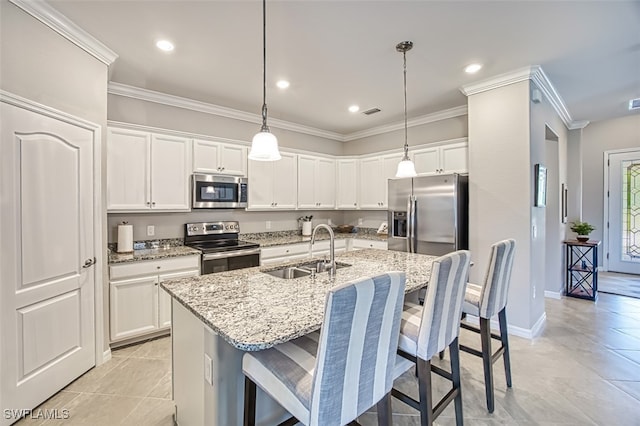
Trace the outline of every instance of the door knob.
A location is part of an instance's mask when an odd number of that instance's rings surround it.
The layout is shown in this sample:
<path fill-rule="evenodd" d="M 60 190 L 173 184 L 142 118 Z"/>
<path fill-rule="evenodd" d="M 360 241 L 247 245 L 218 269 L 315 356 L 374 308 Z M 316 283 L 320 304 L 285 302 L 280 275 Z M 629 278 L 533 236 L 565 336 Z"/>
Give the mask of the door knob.
<path fill-rule="evenodd" d="M 82 267 L 83 268 L 88 268 L 95 264 L 96 262 L 96 258 L 95 257 L 87 259 Z"/>

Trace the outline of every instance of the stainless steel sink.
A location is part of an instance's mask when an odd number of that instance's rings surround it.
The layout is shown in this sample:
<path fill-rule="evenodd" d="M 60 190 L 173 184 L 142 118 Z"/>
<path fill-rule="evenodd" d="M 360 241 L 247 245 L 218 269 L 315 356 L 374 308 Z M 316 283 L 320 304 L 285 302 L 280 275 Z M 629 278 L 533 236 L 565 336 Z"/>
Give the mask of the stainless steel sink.
<path fill-rule="evenodd" d="M 273 276 L 278 278 L 287 279 L 293 279 L 297 278 L 304 277 L 311 275 L 311 270 L 302 269 L 295 267 L 289 267 L 267 271 L 262 271 L 265 273 Z"/>
<path fill-rule="evenodd" d="M 313 262 L 308 262 L 298 265 L 285 267 L 278 269 L 262 271 L 264 273 L 283 279 L 294 279 L 309 276 L 313 274 L 325 272 L 329 269 L 328 262 L 320 261 L 315 261 Z M 336 262 L 336 269 L 352 266 L 348 264 L 340 262 Z"/>

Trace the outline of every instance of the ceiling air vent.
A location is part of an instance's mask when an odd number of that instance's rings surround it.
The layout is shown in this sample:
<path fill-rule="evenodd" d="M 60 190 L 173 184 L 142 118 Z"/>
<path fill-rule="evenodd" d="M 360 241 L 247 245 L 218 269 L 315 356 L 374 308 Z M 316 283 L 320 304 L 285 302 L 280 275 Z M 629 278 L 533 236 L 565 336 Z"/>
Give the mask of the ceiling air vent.
<path fill-rule="evenodd" d="M 633 110 L 640 109 L 640 98 L 636 98 L 629 101 L 629 110 Z"/>
<path fill-rule="evenodd" d="M 371 115 L 377 113 L 381 111 L 379 108 L 372 108 L 362 112 L 366 115 Z"/>

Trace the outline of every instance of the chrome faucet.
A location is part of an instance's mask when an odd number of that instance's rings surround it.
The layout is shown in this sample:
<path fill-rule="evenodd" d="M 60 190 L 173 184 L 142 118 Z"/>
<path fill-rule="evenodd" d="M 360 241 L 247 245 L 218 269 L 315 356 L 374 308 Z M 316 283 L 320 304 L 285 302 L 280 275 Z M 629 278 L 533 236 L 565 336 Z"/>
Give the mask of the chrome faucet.
<path fill-rule="evenodd" d="M 334 242 L 334 235 L 333 231 L 331 227 L 325 224 L 318 224 L 313 230 L 311 238 L 310 245 L 313 246 L 315 240 L 315 236 L 317 231 L 322 228 L 326 229 L 329 233 L 330 237 L 330 260 L 328 265 L 330 269 L 329 270 L 329 276 L 334 278 L 336 271 L 335 255 Z"/>

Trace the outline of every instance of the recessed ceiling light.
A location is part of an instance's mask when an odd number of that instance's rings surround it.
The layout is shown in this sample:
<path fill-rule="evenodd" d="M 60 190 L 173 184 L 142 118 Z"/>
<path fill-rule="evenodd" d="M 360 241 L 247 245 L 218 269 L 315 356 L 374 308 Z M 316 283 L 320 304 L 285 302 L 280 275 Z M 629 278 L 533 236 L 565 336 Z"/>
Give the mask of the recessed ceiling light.
<path fill-rule="evenodd" d="M 359 110 L 359 106 L 357 105 L 353 105 L 348 108 L 348 110 L 353 113 L 360 111 Z"/>
<path fill-rule="evenodd" d="M 160 49 L 166 52 L 169 52 L 174 50 L 174 44 L 167 40 L 160 40 L 156 42 L 156 46 Z"/>
<path fill-rule="evenodd" d="M 465 68 L 465 72 L 472 74 L 477 72 L 478 71 L 482 68 L 482 65 L 480 64 L 475 63 L 469 65 Z"/>
<path fill-rule="evenodd" d="M 289 88 L 290 84 L 288 81 L 284 80 L 279 80 L 276 84 L 278 88 L 283 89 Z"/>

